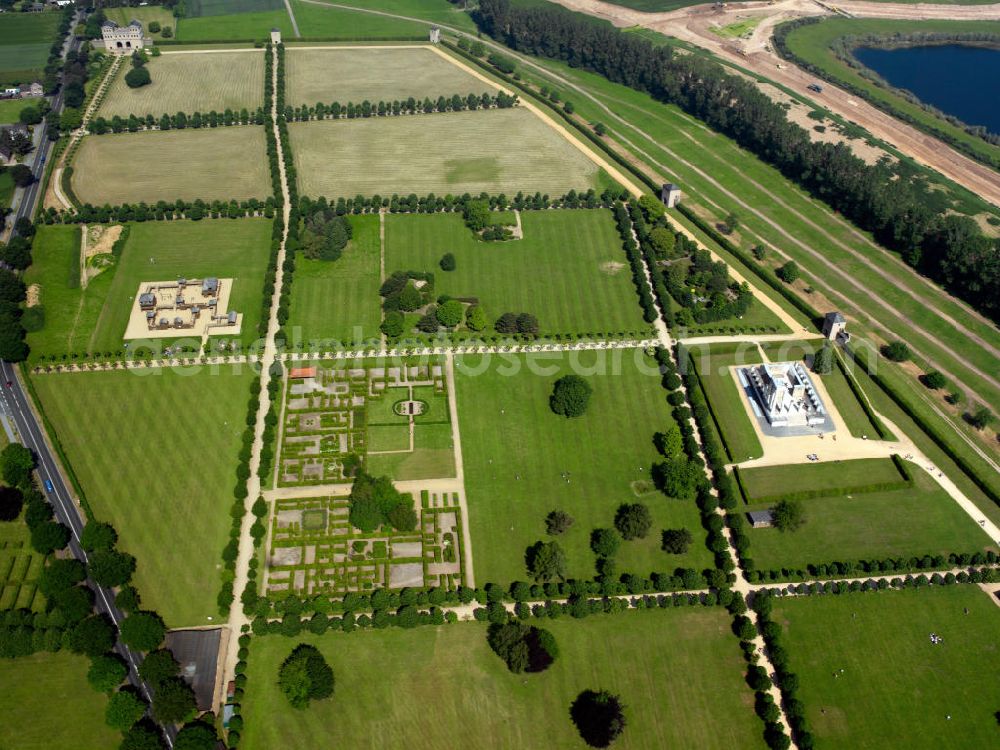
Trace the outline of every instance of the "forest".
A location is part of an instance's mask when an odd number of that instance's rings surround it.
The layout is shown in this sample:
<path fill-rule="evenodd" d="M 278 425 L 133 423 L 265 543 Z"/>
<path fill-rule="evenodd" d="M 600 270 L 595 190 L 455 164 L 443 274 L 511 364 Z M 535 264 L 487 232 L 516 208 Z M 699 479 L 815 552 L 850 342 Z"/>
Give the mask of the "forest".
<path fill-rule="evenodd" d="M 972 218 L 933 211 L 925 186 L 897 177 L 893 167 L 882 163 L 870 166 L 854 155 L 847 144 L 812 143 L 806 130 L 787 119 L 784 109 L 759 90 L 754 83 L 726 73 L 721 65 L 698 55 L 674 55 L 669 47 L 655 47 L 645 40 L 567 13 L 561 8 L 537 7 L 512 7 L 509 0 L 482 0 L 474 18 L 482 31 L 519 52 L 551 58 L 601 75 L 611 81 L 647 93 L 659 101 L 674 104 L 747 149 L 866 231 L 870 231 L 881 244 L 899 254 L 905 262 L 931 278 L 993 320 L 1000 320 L 1000 240 L 986 238 Z"/>

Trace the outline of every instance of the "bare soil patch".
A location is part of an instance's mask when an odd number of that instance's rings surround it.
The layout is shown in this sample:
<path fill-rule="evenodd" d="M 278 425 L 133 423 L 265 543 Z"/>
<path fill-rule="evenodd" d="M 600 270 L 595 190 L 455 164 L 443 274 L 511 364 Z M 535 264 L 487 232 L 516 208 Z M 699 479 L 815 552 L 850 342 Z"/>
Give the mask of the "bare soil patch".
<path fill-rule="evenodd" d="M 35 283 L 28 286 L 26 292 L 26 307 L 33 307 L 40 304 L 40 293 L 41 289 L 40 284 Z"/>

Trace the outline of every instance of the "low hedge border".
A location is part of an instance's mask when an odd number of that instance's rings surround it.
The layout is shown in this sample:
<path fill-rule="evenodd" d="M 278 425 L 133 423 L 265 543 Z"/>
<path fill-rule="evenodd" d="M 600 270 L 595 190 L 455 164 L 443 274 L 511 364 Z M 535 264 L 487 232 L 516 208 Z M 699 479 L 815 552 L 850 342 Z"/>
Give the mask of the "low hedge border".
<path fill-rule="evenodd" d="M 840 350 L 834 347 L 835 359 L 836 365 L 847 381 L 850 388 L 856 399 L 861 406 L 867 417 L 875 429 L 877 434 L 880 439 L 888 439 L 892 436 L 872 408 L 867 397 L 854 377 L 853 373 L 849 371 L 844 362 Z"/>
<path fill-rule="evenodd" d="M 841 497 L 853 494 L 863 494 L 904 489 L 912 486 L 913 478 L 901 459 L 897 454 L 892 454 L 891 459 L 901 477 L 900 481 L 875 483 L 845 487 L 839 487 L 824 489 L 814 489 L 760 496 L 752 496 L 748 491 L 744 482 L 742 471 L 739 466 L 733 466 L 733 474 L 744 500 L 748 504 L 770 503 L 785 500 L 801 500 L 822 497 Z"/>

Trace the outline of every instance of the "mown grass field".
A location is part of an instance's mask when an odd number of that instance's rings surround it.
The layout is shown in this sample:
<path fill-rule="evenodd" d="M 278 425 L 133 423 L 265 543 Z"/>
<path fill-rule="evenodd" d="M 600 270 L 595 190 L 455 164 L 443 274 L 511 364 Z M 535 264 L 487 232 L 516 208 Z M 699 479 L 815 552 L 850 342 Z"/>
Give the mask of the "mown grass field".
<path fill-rule="evenodd" d="M 360 39 L 388 38 L 404 36 L 418 36 L 426 39 L 428 28 L 425 24 L 314 3 L 308 3 L 301 0 L 291 0 L 293 11 L 303 37 L 352 37 Z M 447 0 L 347 0 L 336 4 L 353 8 L 374 10 L 446 24 L 475 34 L 476 28 L 469 12 Z"/>
<path fill-rule="evenodd" d="M 318 646 L 333 669 L 337 685 L 332 699 L 312 703 L 307 711 L 294 711 L 279 690 L 275 674 L 297 641 L 274 636 L 253 639 L 244 704 L 248 718 L 242 740 L 247 750 L 262 750 L 282 745 L 301 747 L 405 747 L 417 750 L 446 747 L 575 748 L 585 747 L 569 718 L 569 706 L 582 690 L 604 688 L 620 695 L 626 707 L 627 727 L 615 744 L 615 748 L 687 747 L 710 748 L 763 748 L 760 724 L 752 710 L 752 695 L 742 679 L 743 663 L 724 611 L 686 608 L 594 616 L 584 621 L 548 620 L 538 623 L 556 636 L 561 656 L 542 674 L 512 674 L 487 646 L 485 625 L 471 622 L 435 628 L 334 633 L 321 637 L 304 634 L 298 640 Z M 391 669 L 372 669 L 372 664 L 392 665 Z"/>
<path fill-rule="evenodd" d="M 162 34 L 162 27 L 170 27 L 176 35 L 178 20 L 173 15 L 170 9 L 160 6 L 150 6 L 141 7 L 120 7 L 103 9 L 106 17 L 122 26 L 129 24 L 133 20 L 139 20 L 143 25 L 144 34 L 150 37 L 155 41 L 163 38 Z M 161 32 L 149 32 L 149 23 L 154 21 L 161 24 Z"/>
<path fill-rule="evenodd" d="M 874 34 L 890 37 L 897 34 L 920 33 L 1000 33 L 1000 22 L 980 21 L 916 21 L 906 20 L 829 18 L 794 30 L 787 35 L 786 42 L 792 53 L 816 66 L 835 82 L 844 82 L 862 90 L 866 99 L 878 106 L 887 106 L 915 120 L 921 128 L 942 131 L 983 157 L 997 163 L 1000 158 L 1000 147 L 992 145 L 905 99 L 887 88 L 877 85 L 846 64 L 835 55 L 831 47 L 838 39 L 847 36 L 863 36 Z"/>
<path fill-rule="evenodd" d="M 277 10 L 270 10 L 198 17 L 186 17 L 179 22 L 176 37 L 180 42 L 241 41 L 268 41 L 271 28 L 279 28 L 284 39 L 292 38 L 294 34 L 288 13 L 283 9 Z"/>
<path fill-rule="evenodd" d="M 7 750 L 48 750 L 55 747 L 70 747 L 82 750 L 103 750 L 117 745 L 121 738 L 120 733 L 107 726 L 103 720 L 108 697 L 91 689 L 85 680 L 90 661 L 86 657 L 64 651 L 57 653 L 38 653 L 31 656 L 0 660 L 0 681 L 5 687 L 0 693 L 0 745 Z"/>
<path fill-rule="evenodd" d="M 34 262 L 26 276 L 26 282 L 41 284 L 41 302 L 45 312 L 45 326 L 28 337 L 33 356 L 94 352 L 121 352 L 133 298 L 142 282 L 211 276 L 235 279 L 229 306 L 244 314 L 240 339 L 248 341 L 255 338 L 260 317 L 263 280 L 269 254 L 271 221 L 263 219 L 207 219 L 198 222 L 186 221 L 134 223 L 121 256 L 114 266 L 91 280 L 85 290 L 80 287 L 78 269 L 80 246 L 79 230 L 74 227 L 41 227 L 35 245 Z"/>
<path fill-rule="evenodd" d="M 730 369 L 734 365 L 752 364 L 763 361 L 760 352 L 755 346 L 722 344 L 722 345 L 690 347 L 691 365 L 696 369 L 701 385 L 723 438 L 723 443 L 733 463 L 761 457 L 763 450 L 744 403 L 744 396 Z"/>
<path fill-rule="evenodd" d="M 291 314 L 286 328 L 292 340 L 298 339 L 324 347 L 367 341 L 378 338 L 381 315 L 379 291 L 380 281 L 380 257 L 379 218 L 375 216 L 352 216 L 353 238 L 341 257 L 335 262 L 307 259 L 300 252 L 297 256 L 294 276 L 291 286 Z"/>
<path fill-rule="evenodd" d="M 253 373 L 248 370 L 225 367 L 215 371 L 205 368 L 194 371 L 153 368 L 146 370 L 42 375 L 34 378 L 34 388 L 97 518 L 113 523 L 119 533 L 119 547 L 137 557 L 138 565 L 134 579 L 146 606 L 159 612 L 170 627 L 208 625 L 207 617 L 218 617 L 216 598 L 220 588 L 221 553 L 228 537 L 236 464 Z"/>
<path fill-rule="evenodd" d="M 115 134 L 84 137 L 73 161 L 72 187 L 80 202 L 98 205 L 183 199 L 226 200 L 264 199 L 271 192 L 271 185 L 264 130 L 258 126 L 234 126 L 212 129 L 193 129 Z M 135 164 L 135 169 L 122 174 L 123 164 Z"/>
<path fill-rule="evenodd" d="M 521 211 L 524 239 L 504 242 L 485 242 L 477 239 L 457 214 L 413 215 L 387 215 L 385 273 L 403 270 L 429 271 L 435 273 L 435 293 L 458 297 L 477 297 L 487 313 L 491 326 L 484 334 L 492 334 L 492 323 L 504 312 L 529 312 L 537 316 L 543 334 L 578 333 L 605 336 L 625 332 L 644 333 L 650 327 L 643 320 L 622 245 L 610 211 L 602 210 Z M 456 256 L 456 270 L 447 273 L 438 264 L 446 251 Z"/>
<path fill-rule="evenodd" d="M 486 84 L 427 48 L 403 48 L 389 46 L 378 49 L 337 48 L 321 49 L 297 49 L 291 46 L 286 52 L 287 102 L 292 106 L 351 102 L 404 100 L 412 96 L 421 101 L 427 96 L 436 101 L 439 96 L 496 93 L 495 87 Z"/>
<path fill-rule="evenodd" d="M 1000 702 L 1000 683 L 995 678 L 1000 666 L 996 633 L 1000 625 L 1000 609 L 975 585 L 840 596 L 815 596 L 777 601 L 772 618 L 785 628 L 784 644 L 790 655 L 790 667 L 800 678 L 799 698 L 805 703 L 808 724 L 818 747 L 841 749 L 903 747 L 924 750 L 991 747 L 995 743 L 997 728 L 994 714 Z M 943 637 L 943 642 L 935 645 L 928 640 L 931 632 Z"/>
<path fill-rule="evenodd" d="M 995 360 L 987 350 L 967 338 L 954 335 L 954 326 L 914 295 L 932 299 L 936 308 L 994 345 L 1000 346 L 1000 337 L 993 326 L 970 314 L 966 306 L 904 268 L 899 260 L 821 202 L 814 200 L 769 166 L 674 107 L 661 104 L 644 95 L 580 70 L 546 60 L 540 64 L 589 90 L 601 103 L 628 120 L 628 127 L 612 119 L 603 107 L 562 87 L 561 94 L 572 97 L 580 117 L 588 121 L 602 121 L 631 142 L 624 146 L 652 164 L 664 177 L 690 187 L 688 205 L 701 207 L 718 222 L 733 210 L 742 222 L 734 240 L 744 247 L 765 241 L 798 263 L 809 283 L 849 317 L 855 336 L 872 334 L 874 322 L 881 322 L 916 349 L 936 359 L 942 367 L 975 385 L 988 401 L 1000 401 L 1000 393 L 968 368 L 971 363 L 985 373 L 995 370 Z M 985 202 L 948 184 L 934 193 L 943 206 L 976 213 L 989 209 Z M 853 288 L 832 272 L 838 268 L 885 300 L 885 307 L 869 293 Z M 786 260 L 773 250 L 764 265 L 767 269 Z M 865 261 L 857 259 L 836 243 L 843 243 L 861 253 Z M 810 255 L 805 248 L 818 249 L 821 257 Z M 871 267 L 884 271 L 889 279 L 876 274 Z M 928 338 L 929 333 L 953 351 Z"/>
<path fill-rule="evenodd" d="M 801 501 L 807 521 L 803 527 L 794 532 L 782 532 L 776 529 L 751 529 L 749 555 L 759 569 L 796 568 L 818 563 L 892 557 L 904 557 L 981 551 L 992 546 L 989 536 L 923 471 L 916 468 L 914 488 L 869 493 L 813 498 Z M 770 504 L 750 503 L 749 510 L 766 509 Z M 784 467 L 790 476 L 801 467 Z"/>
<path fill-rule="evenodd" d="M 701 570 L 712 565 L 695 502 L 668 498 L 649 487 L 650 470 L 658 455 L 653 447 L 653 434 L 671 424 L 670 410 L 649 359 L 637 349 L 552 355 L 505 355 L 484 361 L 480 356 L 465 356 L 456 361 L 456 384 L 470 522 L 477 579 L 501 583 L 527 579 L 524 558 L 527 547 L 546 537 L 544 518 L 551 510 L 564 510 L 576 519 L 572 528 L 557 538 L 567 556 L 567 576 L 588 579 L 595 574 L 595 557 L 588 544 L 593 528 L 611 528 L 619 504 L 640 501 L 651 509 L 654 524 L 648 538 L 623 543 L 617 557 L 619 571 L 648 575 L 654 571 L 671 573 L 680 566 Z M 574 371 L 584 377 L 594 390 L 586 415 L 571 420 L 554 414 L 548 404 L 554 383 L 560 376 Z M 673 556 L 660 550 L 661 529 L 687 527 L 695 538 L 687 554 Z"/>
<path fill-rule="evenodd" d="M 451 425 L 447 421 L 440 423 L 417 423 L 414 427 L 414 451 L 404 453 L 393 453 L 367 456 L 367 470 L 374 475 L 386 475 L 397 481 L 455 477 L 456 473 Z M 406 450 L 409 446 L 408 428 L 401 426 L 378 426 L 369 428 L 370 450 Z"/>
<path fill-rule="evenodd" d="M 599 185 L 598 166 L 532 113 L 522 108 L 511 109 L 288 124 L 288 130 L 298 176 L 299 191 L 305 195 L 331 197 L 399 193 L 436 194 L 490 193 L 543 192 L 554 196 Z"/>
<path fill-rule="evenodd" d="M 832 495 L 838 490 L 860 487 L 867 485 L 893 483 L 905 480 L 890 458 L 876 458 L 844 461 L 821 462 L 815 464 L 757 467 L 740 470 L 741 480 L 749 502 L 781 494 L 818 490 L 829 490 Z M 913 474 L 921 473 L 917 467 L 912 466 Z"/>
<path fill-rule="evenodd" d="M 20 13 L 8 12 L 0 15 L 0 83 L 27 83 L 40 78 L 49 54 L 49 50 L 54 41 L 61 16 L 60 11 L 49 11 L 38 13 Z"/>
<path fill-rule="evenodd" d="M 129 70 L 129 66 L 122 66 L 97 114 L 104 117 L 154 114 L 158 118 L 163 114 L 223 111 L 228 108 L 238 112 L 242 107 L 252 111 L 264 105 L 263 83 L 264 67 L 264 54 L 260 49 L 236 52 L 218 52 L 211 54 L 166 54 L 151 59 L 147 66 L 152 78 L 152 84 L 133 90 L 124 83 L 124 74 Z"/>

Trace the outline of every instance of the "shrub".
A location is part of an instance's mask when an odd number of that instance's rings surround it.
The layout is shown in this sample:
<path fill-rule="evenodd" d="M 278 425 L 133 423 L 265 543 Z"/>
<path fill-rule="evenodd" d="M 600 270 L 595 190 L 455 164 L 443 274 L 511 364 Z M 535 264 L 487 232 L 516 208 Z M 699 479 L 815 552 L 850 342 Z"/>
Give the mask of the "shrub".
<path fill-rule="evenodd" d="M 680 528 L 678 529 L 667 529 L 663 530 L 661 538 L 661 547 L 663 551 L 672 554 L 685 554 L 693 540 L 691 532 L 686 528 Z"/>
<path fill-rule="evenodd" d="M 592 531 L 590 539 L 590 545 L 592 550 L 598 557 L 605 558 L 612 558 L 616 555 L 621 543 L 621 538 L 613 529 L 599 528 Z"/>
<path fill-rule="evenodd" d="M 149 71 L 144 67 L 135 67 L 125 75 L 124 79 L 128 87 L 133 88 L 139 88 L 151 83 L 151 77 Z"/>
<path fill-rule="evenodd" d="M 479 305 L 472 305 L 466 311 L 466 325 L 470 330 L 478 332 L 484 330 L 487 325 L 487 319 L 484 309 Z"/>
<path fill-rule="evenodd" d="M 910 351 L 907 345 L 901 341 L 894 341 L 882 347 L 881 350 L 882 354 L 888 359 L 895 362 L 903 362 L 910 359 Z"/>
<path fill-rule="evenodd" d="M 568 513 L 558 510 L 552 510 L 546 517 L 546 531 L 550 536 L 555 536 L 565 532 L 573 525 L 574 520 Z"/>
<path fill-rule="evenodd" d="M 544 542 L 540 541 L 528 548 L 526 555 L 526 564 L 529 574 L 537 581 L 546 581 L 556 578 L 564 578 L 566 562 L 564 552 L 559 544 L 555 542 Z"/>
<path fill-rule="evenodd" d="M 109 524 L 90 520 L 84 528 L 80 538 L 81 547 L 88 552 L 99 550 L 106 550 L 112 548 L 117 541 L 117 531 Z"/>
<path fill-rule="evenodd" d="M 163 641 L 165 634 L 165 627 L 161 618 L 155 612 L 137 612 L 130 615 L 123 620 L 120 627 L 120 636 L 123 643 L 140 651 L 148 652 L 157 648 Z"/>
<path fill-rule="evenodd" d="M 788 284 L 790 284 L 797 280 L 800 276 L 800 272 L 797 265 L 794 261 L 790 261 L 785 264 L 777 268 L 775 272 L 779 279 Z"/>
<path fill-rule="evenodd" d="M 584 690 L 575 700 L 570 709 L 571 718 L 584 741 L 592 747 L 608 747 L 622 732 L 626 725 L 624 706 L 619 697 L 607 691 Z"/>
<path fill-rule="evenodd" d="M 550 401 L 550 407 L 554 413 L 570 418 L 582 416 L 586 412 L 592 392 L 592 387 L 580 376 L 571 374 L 564 376 L 556 381 Z"/>
<path fill-rule="evenodd" d="M 923 375 L 922 381 L 927 388 L 934 390 L 944 389 L 947 385 L 948 382 L 945 376 L 940 372 L 936 370 L 933 370 Z"/>
<path fill-rule="evenodd" d="M 400 311 L 390 311 L 385 314 L 384 319 L 379 329 L 387 336 L 393 338 L 400 336 L 403 332 L 405 323 L 405 317 Z"/>
<path fill-rule="evenodd" d="M 649 509 L 646 505 L 639 503 L 621 504 L 616 513 L 614 524 L 625 540 L 634 540 L 646 537 L 652 525 L 652 517 Z"/>
<path fill-rule="evenodd" d="M 454 271 L 456 267 L 456 263 L 455 256 L 451 253 L 444 254 L 439 263 L 441 269 L 447 272 Z"/>
<path fill-rule="evenodd" d="M 157 21 L 150 21 L 147 27 L 150 33 L 159 33 L 161 30 L 161 24 Z"/>
<path fill-rule="evenodd" d="M 490 647 L 507 665 L 509 670 L 514 673 L 529 672 L 543 672 L 554 662 L 558 655 L 558 650 L 555 639 L 549 631 L 519 622 L 513 621 L 505 623 L 495 623 L 490 626 L 487 637 Z"/>
<path fill-rule="evenodd" d="M 330 697 L 334 691 L 334 674 L 320 652 L 313 646 L 301 643 L 292 651 L 279 668 L 278 682 L 280 688 L 294 708 L 305 709 L 311 700 L 320 700 Z"/>
<path fill-rule="evenodd" d="M 23 493 L 15 487 L 0 486 L 0 521 L 9 522 L 18 518 L 23 506 Z"/>
<path fill-rule="evenodd" d="M 782 531 L 795 531 L 801 527 L 806 521 L 804 510 L 800 501 L 784 499 L 778 502 L 773 509 L 773 517 L 775 527 Z"/>
<path fill-rule="evenodd" d="M 105 718 L 108 725 L 121 731 L 126 731 L 144 715 L 147 707 L 146 703 L 130 690 L 120 690 L 110 697 L 106 706 Z"/>
<path fill-rule="evenodd" d="M 108 693 L 120 685 L 128 674 L 128 670 L 124 662 L 119 656 L 111 654 L 102 654 L 92 658 L 87 677 L 88 682 L 95 691 Z"/>
<path fill-rule="evenodd" d="M 462 321 L 464 314 L 464 306 L 460 301 L 452 299 L 445 302 L 437 307 L 435 314 L 438 322 L 445 327 L 452 328 L 456 326 Z"/>

